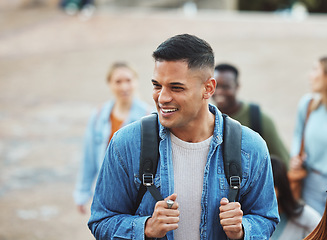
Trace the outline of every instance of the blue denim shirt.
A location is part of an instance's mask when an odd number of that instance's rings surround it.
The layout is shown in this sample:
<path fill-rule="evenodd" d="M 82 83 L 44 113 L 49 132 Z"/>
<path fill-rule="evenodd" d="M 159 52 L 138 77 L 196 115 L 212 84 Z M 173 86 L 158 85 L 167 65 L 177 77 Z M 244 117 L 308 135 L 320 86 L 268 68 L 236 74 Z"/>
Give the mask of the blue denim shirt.
<path fill-rule="evenodd" d="M 139 187 L 141 183 L 139 179 L 140 133 L 141 129 L 140 122 L 138 121 L 116 132 L 109 145 L 98 179 L 91 209 L 91 215 L 88 225 L 96 239 L 130 239 L 141 240 L 145 239 L 144 232 L 145 222 L 153 213 L 155 201 L 149 192 L 146 192 L 140 205 L 134 216 L 133 213 Z M 274 190 L 273 178 L 268 150 L 264 141 L 258 134 L 246 127 L 242 127 L 242 167 L 243 175 L 240 193 L 240 202 L 243 213 L 243 225 L 245 234 L 244 239 L 254 239 L 261 240 L 268 239 L 274 230 L 279 219 L 276 197 Z M 199 228 L 201 240 L 212 239 L 227 239 L 219 220 L 220 198 L 227 197 L 229 186 L 225 177 L 222 156 L 223 126 L 223 119 L 221 114 L 215 106 L 209 105 L 210 110 L 215 116 L 215 126 L 205 169 L 201 205 L 201 222 Z M 155 179 L 155 184 L 160 190 L 164 198 L 172 194 L 174 190 L 173 168 L 169 130 L 159 124 L 159 134 L 161 139 L 159 148 L 160 158 Z M 166 236 L 168 240 L 174 239 L 173 231 L 169 231 Z"/>
<path fill-rule="evenodd" d="M 81 165 L 75 190 L 74 191 L 74 199 L 77 204 L 85 204 L 93 196 L 93 186 L 103 161 L 111 132 L 111 124 L 110 117 L 115 101 L 108 101 L 99 109 L 93 112 L 90 118 L 86 131 L 84 139 L 83 157 L 82 158 Z M 128 116 L 124 121 L 122 125 L 124 126 L 137 120 L 150 113 L 150 107 L 145 103 L 135 98 Z"/>

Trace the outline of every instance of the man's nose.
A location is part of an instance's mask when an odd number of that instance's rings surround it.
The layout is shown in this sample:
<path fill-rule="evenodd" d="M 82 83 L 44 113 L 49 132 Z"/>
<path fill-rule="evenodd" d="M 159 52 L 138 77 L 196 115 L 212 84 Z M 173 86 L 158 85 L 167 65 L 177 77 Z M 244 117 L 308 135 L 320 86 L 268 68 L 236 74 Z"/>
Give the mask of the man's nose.
<path fill-rule="evenodd" d="M 169 90 L 168 89 L 163 87 L 159 93 L 158 100 L 158 102 L 162 104 L 165 103 L 170 102 L 172 99 L 172 97 Z"/>

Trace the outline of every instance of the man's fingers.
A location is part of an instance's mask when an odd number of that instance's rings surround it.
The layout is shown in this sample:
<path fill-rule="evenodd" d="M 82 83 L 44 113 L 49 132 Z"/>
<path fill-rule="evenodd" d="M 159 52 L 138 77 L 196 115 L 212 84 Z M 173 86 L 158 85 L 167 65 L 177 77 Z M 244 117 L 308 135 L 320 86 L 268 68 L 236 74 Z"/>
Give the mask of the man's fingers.
<path fill-rule="evenodd" d="M 221 225 L 227 236 L 232 239 L 237 239 L 241 238 L 244 234 L 242 225 L 243 211 L 241 210 L 241 206 L 239 202 L 229 202 L 226 198 L 222 198 L 220 202 L 221 206 L 219 208 L 220 212 L 219 216 Z"/>
<path fill-rule="evenodd" d="M 166 213 L 166 216 L 169 217 L 179 217 L 180 215 L 180 214 L 179 210 L 175 209 L 168 209 Z"/>
<path fill-rule="evenodd" d="M 226 232 L 239 232 L 242 228 L 242 224 L 240 223 L 238 224 L 223 226 L 223 230 Z"/>
<path fill-rule="evenodd" d="M 169 217 L 167 221 L 166 220 L 166 224 L 175 224 L 179 223 L 179 217 Z"/>
<path fill-rule="evenodd" d="M 178 209 L 178 203 L 175 201 L 177 197 L 177 194 L 172 194 L 163 200 L 156 203 L 154 212 L 153 212 L 152 216 L 146 223 L 145 233 L 147 237 L 149 237 L 162 238 L 168 231 L 175 230 L 178 228 L 179 218 L 180 213 Z M 167 203 L 167 200 L 173 201 L 173 204 L 170 209 Z"/>
<path fill-rule="evenodd" d="M 161 206 L 165 208 L 169 208 L 168 204 L 167 203 L 168 199 L 169 200 L 173 201 L 173 206 L 172 204 L 171 209 L 178 209 L 178 203 L 176 202 L 177 196 L 177 194 L 175 193 L 171 195 L 166 198 L 162 201 L 158 202 L 160 205 Z"/>
<path fill-rule="evenodd" d="M 243 214 L 243 211 L 242 210 L 238 208 L 233 208 L 235 209 L 231 209 L 227 211 L 220 212 L 219 216 L 221 220 L 222 221 L 228 219 L 236 218 L 238 217 L 242 218 Z"/>
<path fill-rule="evenodd" d="M 166 233 L 167 232 L 172 230 L 176 230 L 178 228 L 178 224 L 177 223 L 175 224 L 168 224 L 167 229 Z"/>
<path fill-rule="evenodd" d="M 225 226 L 238 224 L 242 224 L 242 220 L 243 212 L 236 211 L 234 212 L 224 214 L 220 214 L 220 222 L 222 226 Z"/>
<path fill-rule="evenodd" d="M 176 201 L 177 197 L 177 195 L 178 194 L 174 193 L 173 194 L 165 198 L 164 201 L 170 200 L 175 201 Z"/>
<path fill-rule="evenodd" d="M 164 224 L 160 225 L 160 227 L 159 231 L 165 232 L 166 233 L 172 230 L 176 230 L 178 228 L 178 224 L 177 223 L 174 223 L 170 224 Z"/>
<path fill-rule="evenodd" d="M 162 201 L 160 201 L 156 203 L 156 208 L 163 208 L 169 210 L 172 209 L 170 210 L 174 210 L 178 209 L 179 205 L 178 202 L 174 202 L 170 209 L 168 207 L 168 205 L 166 201 L 164 200 Z"/>
<path fill-rule="evenodd" d="M 179 217 L 157 217 L 156 219 L 157 223 L 162 224 L 175 224 L 179 222 Z"/>
<path fill-rule="evenodd" d="M 151 217 L 146 221 L 145 230 L 145 235 L 150 238 L 161 238 L 166 235 L 167 232 L 172 230 L 176 230 L 178 227 L 179 218 L 177 217 L 168 217 L 170 218 L 164 217 L 157 217 L 155 218 Z"/>
<path fill-rule="evenodd" d="M 221 205 L 219 209 L 220 209 L 220 212 L 224 212 L 236 209 L 241 209 L 241 206 L 239 202 L 233 202 L 226 204 L 222 205 L 221 203 Z"/>
<path fill-rule="evenodd" d="M 156 215 L 161 216 L 174 217 L 178 217 L 180 214 L 179 210 L 177 210 L 178 205 L 171 207 L 173 208 L 169 209 L 168 210 L 167 205 L 163 206 L 165 207 L 157 207 L 155 210 Z M 166 204 L 165 202 L 164 204 Z"/>
<path fill-rule="evenodd" d="M 220 202 L 221 205 L 225 205 L 229 203 L 229 200 L 226 198 L 222 198 Z"/>
<path fill-rule="evenodd" d="M 242 231 L 243 232 L 242 224 L 239 224 L 235 225 L 223 226 L 223 229 L 227 236 L 232 239 L 238 239 L 243 235 Z"/>

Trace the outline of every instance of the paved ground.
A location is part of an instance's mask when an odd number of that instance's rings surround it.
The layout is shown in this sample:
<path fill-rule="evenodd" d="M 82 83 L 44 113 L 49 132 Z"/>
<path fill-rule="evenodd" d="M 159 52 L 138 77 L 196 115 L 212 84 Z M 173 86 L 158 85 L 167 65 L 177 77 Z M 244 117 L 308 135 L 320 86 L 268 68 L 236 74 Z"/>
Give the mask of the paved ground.
<path fill-rule="evenodd" d="M 132 63 L 140 73 L 139 94 L 142 99 L 151 103 L 151 86 L 150 82 L 153 66 L 151 54 L 158 44 L 172 35 L 185 32 L 195 34 L 207 40 L 215 50 L 217 62 L 226 61 L 237 64 L 241 69 L 242 88 L 240 93 L 245 99 L 259 102 L 274 119 L 286 144 L 290 145 L 298 98 L 308 90 L 307 75 L 313 61 L 326 52 L 327 32 L 327 16 L 312 16 L 303 21 L 275 15 L 225 13 L 216 11 L 202 10 L 196 16 L 184 15 L 181 9 L 167 10 L 117 9 L 101 6 L 91 20 L 83 21 L 76 17 L 70 17 L 55 9 L 24 9 L 0 13 L 0 213 L 0 240 L 17 240 L 92 239 L 86 225 L 88 215 L 82 216 L 77 213 L 71 195 L 73 189 L 81 155 L 82 136 L 91 110 L 110 97 L 110 92 L 106 87 L 104 78 L 109 65 L 115 60 L 127 60 Z"/>

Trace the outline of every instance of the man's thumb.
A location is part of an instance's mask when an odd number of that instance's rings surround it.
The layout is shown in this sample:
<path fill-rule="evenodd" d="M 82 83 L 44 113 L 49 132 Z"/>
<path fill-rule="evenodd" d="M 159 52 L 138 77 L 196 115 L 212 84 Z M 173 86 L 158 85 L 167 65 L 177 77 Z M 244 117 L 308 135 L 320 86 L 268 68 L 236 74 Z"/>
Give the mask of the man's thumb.
<path fill-rule="evenodd" d="M 229 200 L 226 198 L 222 198 L 220 202 L 221 205 L 225 205 L 229 203 Z"/>
<path fill-rule="evenodd" d="M 166 202 L 166 200 L 170 200 L 175 201 L 177 198 L 177 194 L 175 193 L 171 194 L 173 195 L 168 196 L 165 200 Z"/>

